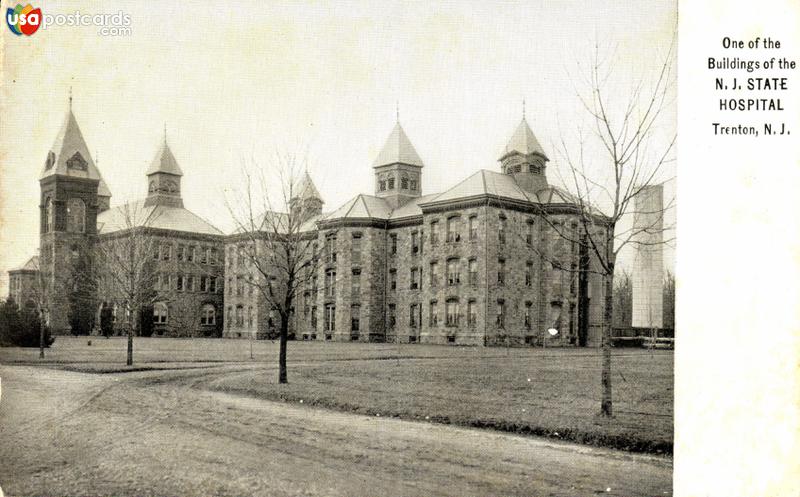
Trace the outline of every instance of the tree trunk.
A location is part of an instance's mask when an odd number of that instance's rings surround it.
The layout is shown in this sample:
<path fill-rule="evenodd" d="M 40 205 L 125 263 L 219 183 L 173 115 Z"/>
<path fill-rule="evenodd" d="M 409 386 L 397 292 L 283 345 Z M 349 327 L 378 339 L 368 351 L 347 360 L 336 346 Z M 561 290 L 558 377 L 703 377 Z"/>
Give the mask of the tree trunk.
<path fill-rule="evenodd" d="M 288 383 L 287 374 L 287 352 L 288 330 L 288 318 L 282 316 L 281 319 L 280 340 L 279 351 L 279 376 L 278 380 L 280 384 L 284 384 Z"/>
<path fill-rule="evenodd" d="M 45 359 L 44 347 L 45 348 L 44 340 L 45 342 L 45 327 L 44 320 L 40 318 L 40 323 L 39 346 L 39 359 Z"/>
<path fill-rule="evenodd" d="M 127 347 L 127 360 L 126 364 L 130 367 L 133 363 L 133 336 L 136 324 L 136 318 L 133 318 L 133 322 L 128 330 Z"/>
<path fill-rule="evenodd" d="M 613 311 L 613 272 L 604 276 L 604 286 L 605 286 L 602 341 L 602 367 L 601 380 L 602 388 L 601 415 L 609 417 L 613 415 L 612 404 L 611 360 L 611 335 Z"/>

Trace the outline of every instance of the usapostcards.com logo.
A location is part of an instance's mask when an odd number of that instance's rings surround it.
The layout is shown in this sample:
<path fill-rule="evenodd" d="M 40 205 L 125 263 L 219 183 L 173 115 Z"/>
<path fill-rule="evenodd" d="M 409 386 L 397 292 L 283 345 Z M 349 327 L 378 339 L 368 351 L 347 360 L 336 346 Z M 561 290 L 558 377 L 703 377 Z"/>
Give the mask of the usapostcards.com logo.
<path fill-rule="evenodd" d="M 7 8 L 6 20 L 11 32 L 18 36 L 23 35 L 30 36 L 38 30 L 42 21 L 42 16 L 41 9 L 37 8 L 34 9 L 30 4 L 24 7 L 18 4 L 15 8 Z"/>
<path fill-rule="evenodd" d="M 114 14 L 84 14 L 77 10 L 73 13 L 65 14 L 42 14 L 41 9 L 33 7 L 29 4 L 24 7 L 19 4 L 14 8 L 7 9 L 6 20 L 11 32 L 18 36 L 24 35 L 31 36 L 41 27 L 45 30 L 54 25 L 58 27 L 65 26 L 71 27 L 80 26 L 99 26 L 98 36 L 124 36 L 131 35 L 131 19 L 129 15 L 121 11 Z"/>

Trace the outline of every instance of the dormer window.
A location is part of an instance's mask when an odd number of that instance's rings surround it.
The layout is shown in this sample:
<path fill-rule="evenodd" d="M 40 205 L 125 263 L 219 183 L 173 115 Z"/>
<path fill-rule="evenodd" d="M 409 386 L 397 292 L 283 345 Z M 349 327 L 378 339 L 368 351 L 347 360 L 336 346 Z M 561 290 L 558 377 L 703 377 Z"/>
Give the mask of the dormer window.
<path fill-rule="evenodd" d="M 55 162 L 55 154 L 51 151 L 49 151 L 47 156 L 46 165 L 46 169 L 48 169 L 52 168 Z"/>
<path fill-rule="evenodd" d="M 66 162 L 68 169 L 72 169 L 86 171 L 87 169 L 87 162 L 78 151 L 74 155 L 69 158 Z"/>

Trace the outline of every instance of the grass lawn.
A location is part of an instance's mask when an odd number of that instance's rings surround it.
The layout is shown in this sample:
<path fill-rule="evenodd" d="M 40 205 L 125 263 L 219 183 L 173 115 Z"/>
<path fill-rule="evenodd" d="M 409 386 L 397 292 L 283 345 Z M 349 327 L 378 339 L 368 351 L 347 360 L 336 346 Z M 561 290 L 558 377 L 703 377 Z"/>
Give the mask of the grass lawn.
<path fill-rule="evenodd" d="M 276 383 L 277 342 L 261 341 L 253 343 L 254 361 L 250 359 L 250 343 L 246 340 L 136 338 L 133 369 L 165 369 L 204 367 L 222 364 L 255 364 L 259 366 L 216 376 L 199 387 L 275 400 L 289 401 L 366 414 L 424 420 L 544 436 L 635 451 L 671 454 L 673 433 L 673 351 L 630 349 L 614 349 L 613 376 L 615 417 L 611 419 L 599 418 L 600 390 L 600 351 L 595 349 L 555 349 L 458 347 L 382 344 L 289 342 L 289 385 Z M 125 338 L 91 338 L 92 346 L 87 346 L 87 338 L 58 337 L 42 365 L 88 372 L 125 372 Z M 37 349 L 0 348 L 0 363 L 40 364 Z"/>

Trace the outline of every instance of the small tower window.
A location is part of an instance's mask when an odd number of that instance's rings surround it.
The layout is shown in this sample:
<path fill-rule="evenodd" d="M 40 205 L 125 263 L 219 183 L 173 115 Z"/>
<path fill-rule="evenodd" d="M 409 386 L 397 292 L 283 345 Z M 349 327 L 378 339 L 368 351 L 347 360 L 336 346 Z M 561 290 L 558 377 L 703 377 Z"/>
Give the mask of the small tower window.
<path fill-rule="evenodd" d="M 401 189 L 405 190 L 409 189 L 409 181 L 407 177 L 403 176 L 401 179 Z"/>
<path fill-rule="evenodd" d="M 70 198 L 67 204 L 67 232 L 82 233 L 85 231 L 85 204 L 82 199 L 76 198 Z"/>
<path fill-rule="evenodd" d="M 416 191 L 417 189 L 417 181 L 412 179 L 411 181 L 410 179 L 410 190 L 412 191 Z"/>
<path fill-rule="evenodd" d="M 379 191 L 385 191 L 386 189 L 386 181 L 383 179 L 382 178 L 379 182 Z"/>
<path fill-rule="evenodd" d="M 43 232 L 51 232 L 54 228 L 54 212 L 51 198 L 49 196 L 45 202 L 45 206 L 44 227 Z"/>
<path fill-rule="evenodd" d="M 395 178 L 389 178 L 388 181 L 388 190 L 394 190 L 395 186 Z"/>

